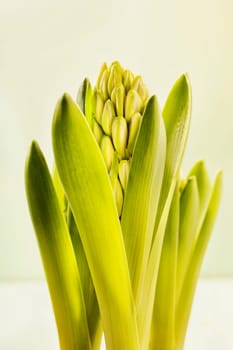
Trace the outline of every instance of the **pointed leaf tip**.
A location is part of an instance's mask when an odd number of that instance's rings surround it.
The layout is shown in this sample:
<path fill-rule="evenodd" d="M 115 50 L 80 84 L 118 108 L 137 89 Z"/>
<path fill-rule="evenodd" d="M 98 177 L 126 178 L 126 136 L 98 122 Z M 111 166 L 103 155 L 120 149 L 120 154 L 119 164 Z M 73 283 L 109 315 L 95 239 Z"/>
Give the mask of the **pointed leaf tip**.
<path fill-rule="evenodd" d="M 25 181 L 29 180 L 28 179 L 28 173 L 32 171 L 31 167 L 35 165 L 31 165 L 34 164 L 33 160 L 34 160 L 40 159 L 40 161 L 45 162 L 45 160 L 39 145 L 36 140 L 33 140 L 31 143 L 26 159 L 25 164 Z"/>
<path fill-rule="evenodd" d="M 75 104 L 71 97 L 68 93 L 64 93 L 60 99 L 58 101 L 55 110 L 55 114 L 58 118 L 59 115 L 60 117 L 63 116 L 63 117 L 67 114 L 62 112 L 66 111 L 68 108 L 69 110 L 70 105 Z"/>
<path fill-rule="evenodd" d="M 41 154 L 41 152 L 40 147 L 37 141 L 35 140 L 34 139 L 31 143 L 28 153 L 26 160 L 27 160 L 32 156 L 36 154 Z"/>

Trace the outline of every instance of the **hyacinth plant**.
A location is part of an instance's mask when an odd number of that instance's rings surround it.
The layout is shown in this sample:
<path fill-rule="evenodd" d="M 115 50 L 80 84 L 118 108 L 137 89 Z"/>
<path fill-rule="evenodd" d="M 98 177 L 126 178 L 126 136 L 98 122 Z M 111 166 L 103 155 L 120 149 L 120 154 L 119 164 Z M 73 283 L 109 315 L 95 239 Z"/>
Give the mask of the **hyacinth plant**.
<path fill-rule="evenodd" d="M 91 86 L 89 80 L 85 79 L 78 93 L 77 103 L 68 94 L 64 94 L 57 104 L 52 122 L 52 139 L 55 164 L 52 176 L 37 142 L 33 141 L 26 161 L 25 180 L 28 203 L 38 242 L 50 293 L 57 326 L 61 350 L 100 349 L 102 333 L 108 350 L 181 350 L 183 347 L 195 289 L 201 266 L 217 212 L 221 195 L 222 173 L 218 172 L 212 186 L 203 160 L 194 165 L 185 179 L 180 177 L 180 168 L 188 136 L 191 111 L 191 90 L 188 75 L 182 75 L 176 82 L 168 96 L 162 113 L 155 95 L 150 97 L 142 78 L 125 69 L 117 61 L 108 66 L 103 64 L 95 88 Z"/>

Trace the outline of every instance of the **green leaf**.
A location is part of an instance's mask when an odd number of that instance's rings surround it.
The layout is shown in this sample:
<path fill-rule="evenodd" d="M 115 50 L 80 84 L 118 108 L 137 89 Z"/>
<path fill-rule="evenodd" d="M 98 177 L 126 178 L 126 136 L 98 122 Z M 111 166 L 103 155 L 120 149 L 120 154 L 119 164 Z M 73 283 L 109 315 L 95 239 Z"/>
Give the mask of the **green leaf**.
<path fill-rule="evenodd" d="M 155 236 L 160 218 L 173 178 L 178 176 L 187 140 L 189 131 L 191 115 L 191 86 L 188 77 L 185 73 L 177 80 L 167 98 L 163 111 L 163 116 L 165 124 L 167 139 L 167 151 L 164 175 L 161 194 L 154 231 L 154 236 Z"/>
<path fill-rule="evenodd" d="M 181 197 L 181 213 L 180 217 L 181 221 L 179 244 L 178 270 L 177 273 L 177 298 L 179 298 L 187 267 L 189 264 L 191 251 L 196 238 L 197 233 L 199 232 L 207 209 L 211 193 L 211 187 L 210 180 L 203 160 L 199 161 L 193 166 L 188 175 L 186 184 Z"/>
<path fill-rule="evenodd" d="M 92 346 L 92 350 L 99 349 L 101 338 L 101 332 L 100 317 L 99 308 L 94 287 L 93 284 L 88 265 L 85 254 L 77 227 L 74 220 L 73 215 L 69 207 L 68 212 L 68 225 L 71 238 L 79 271 L 85 303 L 89 332 Z"/>
<path fill-rule="evenodd" d="M 221 197 L 222 187 L 222 172 L 219 172 L 216 176 L 208 206 L 201 228 L 191 254 L 191 257 L 182 288 L 179 300 L 178 301 L 176 309 L 176 349 L 182 349 L 185 337 L 187 326 L 192 304 L 194 294 L 202 263 L 203 259 L 210 237 L 214 224 L 218 210 Z"/>
<path fill-rule="evenodd" d="M 178 256 L 177 269 L 177 286 L 176 284 L 177 297 L 179 297 L 180 293 L 183 283 L 186 271 L 189 261 L 191 252 L 195 238 L 197 230 L 198 217 L 199 211 L 199 199 L 198 192 L 197 181 L 195 176 L 190 176 L 187 180 L 186 184 L 181 194 L 180 201 L 180 217 L 179 240 Z"/>
<path fill-rule="evenodd" d="M 163 111 L 163 116 L 165 124 L 167 140 L 167 149 L 164 174 L 162 186 L 153 234 L 153 240 L 145 284 L 144 298 L 148 299 L 150 304 L 153 302 L 153 296 L 155 292 L 157 276 L 163 241 L 166 224 L 171 202 L 178 177 L 182 159 L 187 141 L 190 124 L 191 110 L 191 88 L 188 77 L 185 73 L 176 82 L 168 96 Z M 147 297 L 148 293 L 150 293 L 151 297 Z M 145 325 L 148 329 L 148 325 L 145 322 Z"/>
<path fill-rule="evenodd" d="M 169 94 L 164 107 L 163 111 L 163 115 L 166 129 L 167 137 L 167 148 L 166 171 L 166 180 L 170 183 L 175 173 L 179 171 L 185 148 L 187 141 L 189 130 L 190 125 L 191 109 L 191 88 L 189 80 L 187 74 L 184 74 L 178 79 Z"/>
<path fill-rule="evenodd" d="M 159 268 L 155 297 L 153 317 L 151 330 L 150 347 L 152 349 L 175 349 L 175 316 L 176 294 L 176 282 L 177 260 L 178 247 L 179 227 L 179 220 L 180 198 L 179 187 L 177 184 L 174 194 L 169 213 L 163 244 Z"/>
<path fill-rule="evenodd" d="M 141 343 L 141 349 L 146 349 L 147 348 L 150 336 L 151 324 L 153 309 L 156 287 L 158 273 L 163 243 L 165 231 L 166 227 L 171 204 L 177 180 L 173 178 L 170 188 L 159 223 L 157 231 L 152 246 L 148 262 L 147 267 L 145 278 L 143 285 L 142 294 L 141 292 L 138 307 L 138 324 Z M 144 311 L 147 310 L 147 312 Z"/>
<path fill-rule="evenodd" d="M 211 193 L 211 185 L 208 173 L 205 164 L 203 160 L 200 160 L 193 166 L 189 173 L 188 177 L 195 176 L 197 183 L 199 202 L 199 211 L 197 216 L 198 220 L 197 225 L 197 231 L 198 233 L 200 229 L 207 209 Z"/>
<path fill-rule="evenodd" d="M 66 219 L 74 251 L 79 272 L 85 304 L 88 325 L 90 338 L 92 346 L 92 350 L 99 349 L 101 338 L 102 333 L 102 329 L 100 323 L 100 317 L 99 308 L 94 288 L 85 254 L 77 227 L 74 220 L 73 215 L 71 211 L 67 200 L 65 197 L 64 191 L 56 168 L 55 166 L 53 173 L 53 182 L 62 211 Z"/>
<path fill-rule="evenodd" d="M 148 102 L 134 149 L 127 187 L 124 202 L 121 222 L 125 243 L 126 253 L 127 255 L 133 290 L 136 302 L 139 296 L 140 288 L 146 271 L 148 258 L 150 250 L 156 213 L 160 192 L 165 161 L 166 147 L 166 138 L 164 126 L 160 110 L 158 104 L 157 99 L 154 95 Z"/>
<path fill-rule="evenodd" d="M 88 122 L 91 127 L 93 126 L 93 121 L 95 110 L 95 102 L 94 93 L 89 80 L 86 77 L 79 89 L 77 98 L 77 102 L 81 110 L 86 117 Z"/>
<path fill-rule="evenodd" d="M 77 225 L 95 288 L 101 315 L 107 348 L 112 349 L 138 349 L 138 340 L 136 319 L 127 261 L 120 224 L 109 178 L 105 164 L 99 148 L 89 127 L 86 120 L 78 107 L 66 93 L 58 103 L 53 120 L 53 147 L 57 169 Z"/>
<path fill-rule="evenodd" d="M 60 346 L 62 350 L 75 349 L 90 349 L 91 347 L 88 328 L 80 278 L 67 226 L 51 179 L 47 165 L 38 145 L 33 141 L 26 163 L 25 170 L 25 184 L 27 197 L 32 220 L 34 225 L 47 279 L 59 334 Z"/>
<path fill-rule="evenodd" d="M 67 205 L 66 200 L 64 195 L 64 191 L 62 187 L 56 167 L 54 167 L 52 175 L 53 175 L 52 177 L 53 183 L 56 193 L 60 206 L 61 209 L 64 214 L 65 214 L 67 208 L 66 207 Z"/>

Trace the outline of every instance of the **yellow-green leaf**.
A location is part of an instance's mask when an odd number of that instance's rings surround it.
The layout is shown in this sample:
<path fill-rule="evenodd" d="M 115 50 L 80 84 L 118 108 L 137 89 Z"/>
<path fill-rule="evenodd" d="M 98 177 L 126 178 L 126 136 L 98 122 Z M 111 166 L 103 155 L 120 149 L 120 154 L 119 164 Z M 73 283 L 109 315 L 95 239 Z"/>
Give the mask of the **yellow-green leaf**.
<path fill-rule="evenodd" d="M 199 231 L 203 221 L 208 205 L 211 193 L 211 185 L 208 173 L 205 164 L 203 160 L 200 160 L 193 166 L 189 173 L 188 177 L 195 176 L 197 183 L 199 202 L 199 211 L 197 217 L 197 231 Z"/>
<path fill-rule="evenodd" d="M 101 338 L 101 329 L 99 308 L 97 300 L 95 291 L 89 269 L 85 254 L 77 227 L 74 220 L 73 215 L 69 207 L 68 212 L 68 225 L 73 247 L 80 275 L 86 310 L 87 319 L 90 337 L 91 342 L 92 346 L 92 350 L 99 349 Z"/>
<path fill-rule="evenodd" d="M 52 302 L 59 334 L 60 346 L 62 350 L 73 349 L 91 349 L 89 334 L 80 278 L 68 230 L 49 172 L 46 162 L 37 144 L 33 142 L 26 162 L 25 171 L 25 181 L 26 191 L 29 207 L 37 238 L 43 262 Z"/>
<path fill-rule="evenodd" d="M 178 247 L 179 227 L 179 211 L 180 203 L 179 205 L 180 197 L 179 188 L 177 184 L 174 194 L 170 209 L 163 243 L 158 276 L 156 287 L 153 316 L 152 322 L 150 342 L 150 349 L 156 350 L 167 349 L 175 349 L 175 317 L 176 295 L 176 282 L 177 260 Z"/>
<path fill-rule="evenodd" d="M 154 233 L 156 233 L 159 221 L 173 178 L 178 176 L 188 136 L 190 124 L 191 112 L 191 88 L 188 76 L 183 74 L 176 82 L 170 92 L 166 101 L 163 111 L 163 116 L 166 128 L 167 142 L 167 151 L 164 175 L 162 187 Z"/>
<path fill-rule="evenodd" d="M 157 279 L 162 249 L 165 231 L 167 223 L 170 208 L 175 188 L 177 182 L 176 179 L 173 179 L 170 188 L 159 223 L 157 231 L 151 248 L 150 255 L 148 261 L 142 292 L 140 293 L 140 297 L 138 305 L 138 324 L 141 343 L 143 350 L 147 346 L 150 338 L 151 322 L 152 318 L 154 301 L 156 288 Z M 147 310 L 147 312 L 144 311 Z"/>
<path fill-rule="evenodd" d="M 93 126 L 93 120 L 95 112 L 95 100 L 94 93 L 89 80 L 86 77 L 79 89 L 77 97 L 77 102 L 82 112 L 83 112 L 87 119 L 91 127 Z"/>
<path fill-rule="evenodd" d="M 145 274 L 151 243 L 156 212 L 161 188 L 166 152 L 166 139 L 164 126 L 161 114 L 156 97 L 154 95 L 148 102 L 136 142 L 133 154 L 124 201 L 121 223 L 124 237 L 126 252 L 128 258 L 129 268 L 135 300 L 137 301 L 142 283 Z"/>
<path fill-rule="evenodd" d="M 176 349 L 182 349 L 185 337 L 187 326 L 192 304 L 194 294 L 203 259 L 210 237 L 216 217 L 218 210 L 221 197 L 222 187 L 222 172 L 219 172 L 216 176 L 208 206 L 202 225 L 192 252 L 191 258 L 189 264 L 176 309 Z"/>
<path fill-rule="evenodd" d="M 177 269 L 177 286 L 176 284 L 177 297 L 179 297 L 184 278 L 189 261 L 192 248 L 194 243 L 195 237 L 197 230 L 197 226 L 199 210 L 199 202 L 197 182 L 195 176 L 189 177 L 183 190 L 181 194 L 180 203 L 180 217 L 179 240 L 178 256 Z"/>
<path fill-rule="evenodd" d="M 77 225 L 91 274 L 99 305 L 105 336 L 106 344 L 108 349 L 138 349 L 138 340 L 136 319 L 127 262 L 121 229 L 110 181 L 104 161 L 99 148 L 85 118 L 78 107 L 66 93 L 59 102 L 55 111 L 53 123 L 53 147 L 57 169 Z"/>

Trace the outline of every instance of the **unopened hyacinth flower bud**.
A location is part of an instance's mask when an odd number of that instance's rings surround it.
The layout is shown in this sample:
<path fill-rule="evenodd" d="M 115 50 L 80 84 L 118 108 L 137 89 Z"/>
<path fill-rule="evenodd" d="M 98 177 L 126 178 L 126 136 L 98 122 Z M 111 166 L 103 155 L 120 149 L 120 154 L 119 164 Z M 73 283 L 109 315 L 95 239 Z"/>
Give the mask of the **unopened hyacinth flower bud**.
<path fill-rule="evenodd" d="M 91 127 L 101 150 L 109 175 L 112 169 L 114 155 L 117 159 L 116 178 L 112 183 L 113 190 L 118 210 L 119 217 L 121 214 L 124 196 L 126 190 L 130 164 L 135 142 L 145 108 L 148 98 L 148 90 L 140 76 L 134 76 L 131 71 L 123 69 L 119 62 L 115 61 L 109 67 L 104 63 L 101 68 L 96 85 L 93 90 L 94 102 L 93 114 L 91 122 Z"/>

